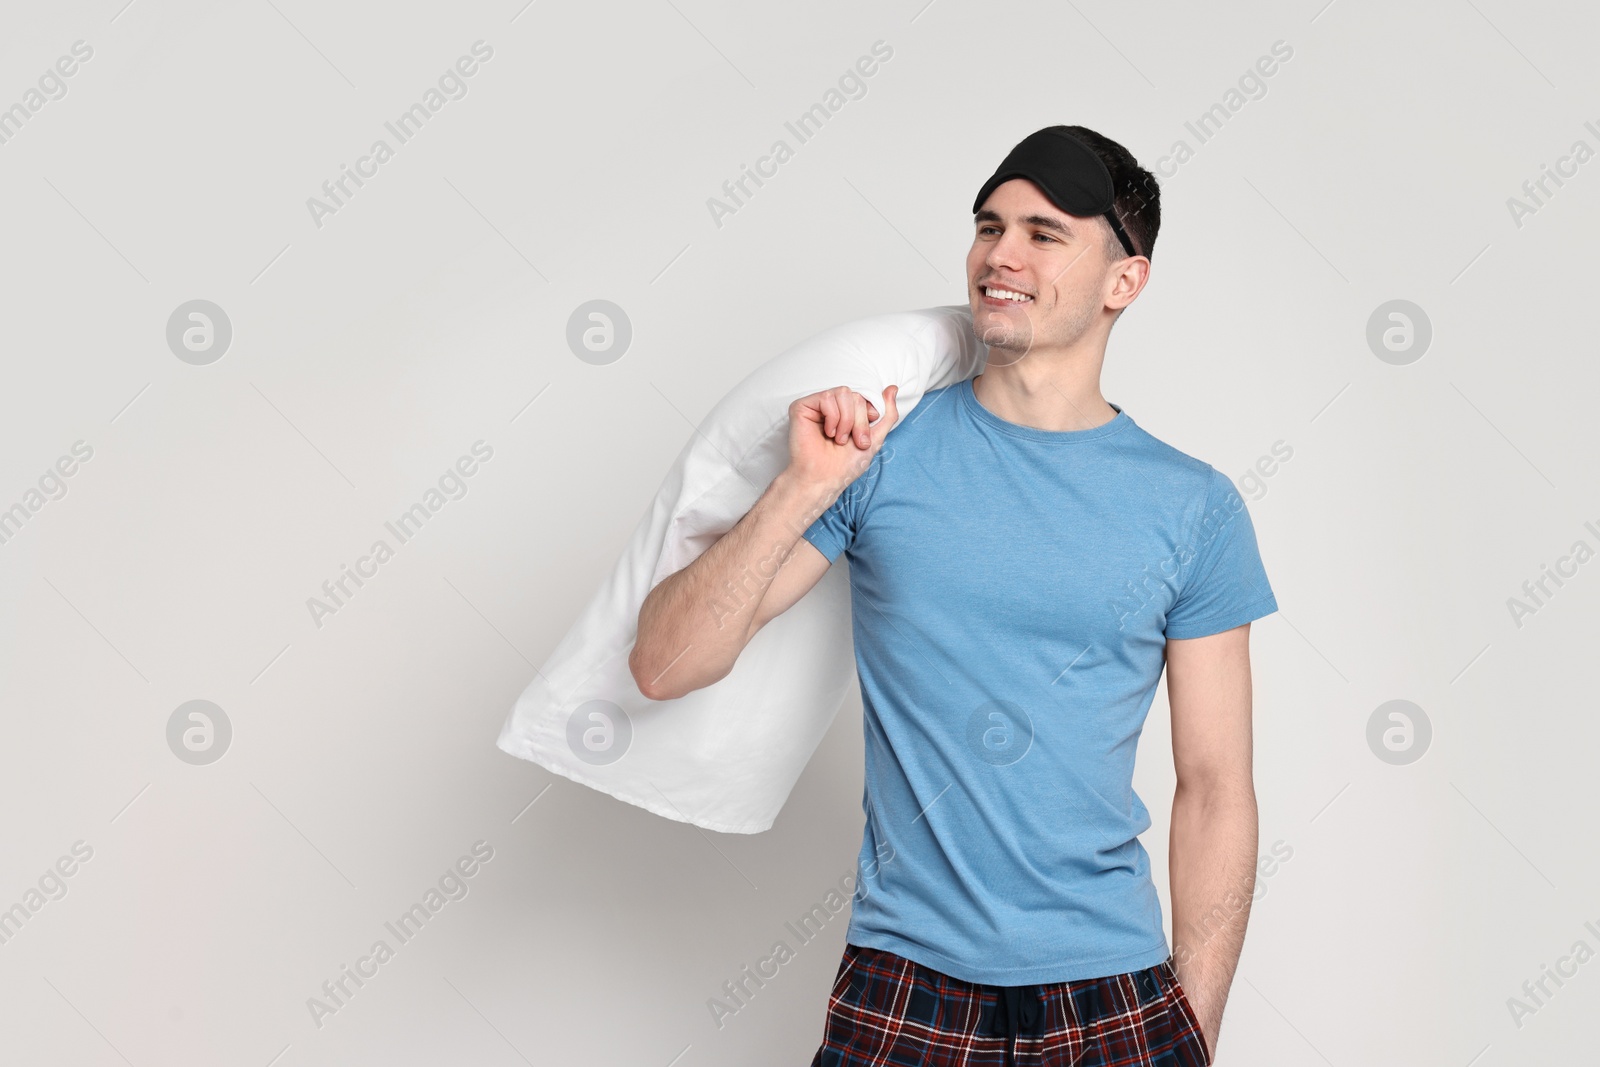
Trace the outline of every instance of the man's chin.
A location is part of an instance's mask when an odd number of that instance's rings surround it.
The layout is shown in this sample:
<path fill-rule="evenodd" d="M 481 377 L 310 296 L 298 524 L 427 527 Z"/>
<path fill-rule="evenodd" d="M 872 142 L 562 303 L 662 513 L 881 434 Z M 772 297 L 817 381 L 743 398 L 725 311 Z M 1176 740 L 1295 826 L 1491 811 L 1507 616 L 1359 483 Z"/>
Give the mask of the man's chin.
<path fill-rule="evenodd" d="M 980 306 L 973 310 L 973 327 L 975 336 L 992 351 L 1011 354 L 1013 361 L 1026 355 L 1033 343 L 1033 331 L 1031 319 L 1022 310 L 996 309 Z"/>

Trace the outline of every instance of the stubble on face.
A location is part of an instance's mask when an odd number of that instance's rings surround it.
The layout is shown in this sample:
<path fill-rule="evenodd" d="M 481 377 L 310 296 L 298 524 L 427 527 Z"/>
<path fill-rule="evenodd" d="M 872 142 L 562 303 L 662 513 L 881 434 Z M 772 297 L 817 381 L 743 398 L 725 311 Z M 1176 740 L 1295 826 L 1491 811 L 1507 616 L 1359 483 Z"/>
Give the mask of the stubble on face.
<path fill-rule="evenodd" d="M 1099 305 L 1092 297 L 1099 291 L 1062 287 L 1059 283 L 1070 271 L 1084 269 L 1085 263 L 1094 263 L 1098 257 L 1086 248 L 1052 278 L 1046 279 L 1032 302 L 1008 308 L 981 308 L 974 325 L 975 333 L 989 350 L 989 366 L 1008 366 L 1020 362 L 1038 345 L 1063 348 L 1072 346 L 1089 331 Z M 1084 299 L 1073 300 L 1075 292 Z"/>

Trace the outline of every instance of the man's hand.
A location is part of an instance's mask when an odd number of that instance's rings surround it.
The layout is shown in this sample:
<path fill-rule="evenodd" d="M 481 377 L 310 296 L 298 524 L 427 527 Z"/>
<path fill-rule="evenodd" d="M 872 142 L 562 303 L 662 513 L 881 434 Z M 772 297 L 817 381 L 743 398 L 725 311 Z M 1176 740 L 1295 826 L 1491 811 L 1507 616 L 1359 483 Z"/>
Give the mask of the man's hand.
<path fill-rule="evenodd" d="M 891 385 L 883 391 L 886 414 L 874 424 L 868 425 L 878 410 L 862 396 L 844 385 L 801 397 L 789 407 L 789 473 L 804 484 L 834 487 L 840 492 L 865 471 L 899 417 L 895 400 L 899 386 Z"/>

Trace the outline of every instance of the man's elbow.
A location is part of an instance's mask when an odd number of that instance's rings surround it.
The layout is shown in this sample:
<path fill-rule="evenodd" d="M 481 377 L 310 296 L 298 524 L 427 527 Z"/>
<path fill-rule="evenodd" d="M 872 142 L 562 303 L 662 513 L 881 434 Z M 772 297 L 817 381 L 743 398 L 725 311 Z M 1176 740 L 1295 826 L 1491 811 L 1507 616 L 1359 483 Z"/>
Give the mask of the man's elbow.
<path fill-rule="evenodd" d="M 1243 808 L 1255 809 L 1256 797 L 1252 777 L 1247 767 L 1188 767 L 1177 775 L 1175 799 L 1194 802 L 1207 809 Z"/>
<path fill-rule="evenodd" d="M 649 700 L 656 701 L 671 699 L 678 695 L 669 691 L 669 687 L 663 685 L 660 677 L 661 673 L 653 664 L 646 663 L 639 650 L 639 646 L 636 644 L 630 653 L 628 661 L 630 673 L 640 693 Z"/>
<path fill-rule="evenodd" d="M 640 657 L 636 647 L 629 657 L 629 669 L 640 694 L 653 701 L 663 701 L 677 699 L 718 682 L 732 671 L 731 665 L 708 675 L 709 665 L 685 660 L 681 654 L 663 665 Z"/>
<path fill-rule="evenodd" d="M 646 656 L 640 656 L 637 644 L 629 657 L 630 673 L 641 695 L 652 701 L 663 701 L 677 699 L 716 680 L 686 684 L 689 672 L 687 663 L 679 662 L 681 656 L 663 664 Z"/>

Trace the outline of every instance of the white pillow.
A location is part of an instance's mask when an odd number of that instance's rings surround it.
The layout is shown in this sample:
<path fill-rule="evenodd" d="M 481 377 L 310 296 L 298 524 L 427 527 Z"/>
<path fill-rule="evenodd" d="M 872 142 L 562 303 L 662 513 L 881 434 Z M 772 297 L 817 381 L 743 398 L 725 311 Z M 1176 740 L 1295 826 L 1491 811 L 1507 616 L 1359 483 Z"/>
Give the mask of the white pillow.
<path fill-rule="evenodd" d="M 986 360 L 966 305 L 877 315 L 837 326 L 798 343 L 758 367 L 719 401 L 683 449 L 616 565 L 514 706 L 498 737 L 498 748 L 659 815 L 724 833 L 757 833 L 768 829 L 837 712 L 855 674 L 847 561 L 842 553 L 812 591 L 755 635 L 724 679 L 679 698 L 655 702 L 641 695 L 628 667 L 641 604 L 655 584 L 691 563 L 740 519 L 788 462 L 788 407 L 796 398 L 836 386 L 847 385 L 884 412 L 882 390 L 896 383 L 899 418 L 905 421 L 925 393 L 975 376 Z"/>

